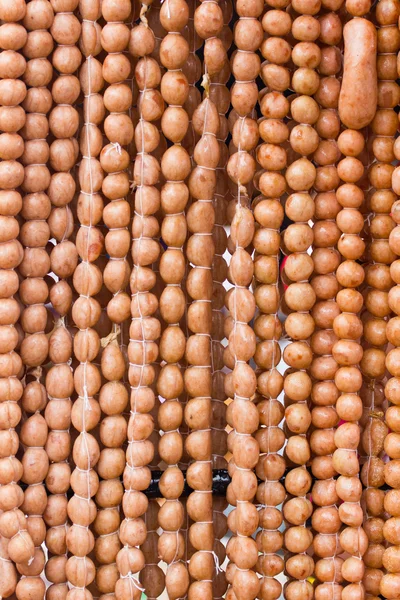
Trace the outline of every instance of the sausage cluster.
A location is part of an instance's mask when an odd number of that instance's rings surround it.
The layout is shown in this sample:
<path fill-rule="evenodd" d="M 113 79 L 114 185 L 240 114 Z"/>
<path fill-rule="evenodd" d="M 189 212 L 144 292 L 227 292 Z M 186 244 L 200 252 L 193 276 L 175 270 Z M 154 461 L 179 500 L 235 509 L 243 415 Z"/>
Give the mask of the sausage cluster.
<path fill-rule="evenodd" d="M 131 0 L 0 0 L 0 599 L 37 600 L 396 600 L 400 599 L 400 221 L 399 83 L 400 0 Z"/>

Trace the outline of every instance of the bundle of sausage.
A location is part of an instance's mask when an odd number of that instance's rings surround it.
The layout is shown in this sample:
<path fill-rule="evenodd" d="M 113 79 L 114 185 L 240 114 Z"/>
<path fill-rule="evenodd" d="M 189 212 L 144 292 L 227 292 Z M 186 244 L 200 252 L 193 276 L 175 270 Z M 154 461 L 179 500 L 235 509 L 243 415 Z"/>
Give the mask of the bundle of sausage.
<path fill-rule="evenodd" d="M 400 596 L 400 283 L 400 145 L 398 141 L 400 0 L 235 0 L 0 0 L 0 597 L 21 600 L 222 600 L 398 600 Z"/>

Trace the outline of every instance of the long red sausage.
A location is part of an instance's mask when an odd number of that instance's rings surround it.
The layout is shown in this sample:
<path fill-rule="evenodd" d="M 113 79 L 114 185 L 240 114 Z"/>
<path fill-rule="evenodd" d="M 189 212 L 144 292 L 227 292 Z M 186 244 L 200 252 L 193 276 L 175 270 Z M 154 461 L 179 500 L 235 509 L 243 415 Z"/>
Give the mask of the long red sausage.
<path fill-rule="evenodd" d="M 339 115 L 342 122 L 347 128 L 360 129 L 368 125 L 372 120 L 375 114 L 377 106 L 377 72 L 376 68 L 377 54 L 377 36 L 375 26 L 364 18 L 354 18 L 344 26 L 344 70 L 341 90 L 339 98 Z"/>

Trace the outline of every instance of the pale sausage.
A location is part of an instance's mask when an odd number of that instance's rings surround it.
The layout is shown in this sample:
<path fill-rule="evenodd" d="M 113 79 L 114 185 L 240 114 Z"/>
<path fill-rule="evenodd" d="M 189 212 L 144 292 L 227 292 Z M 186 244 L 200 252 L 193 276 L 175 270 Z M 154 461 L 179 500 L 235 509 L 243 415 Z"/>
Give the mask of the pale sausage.
<path fill-rule="evenodd" d="M 375 27 L 371 22 L 361 18 L 354 18 L 344 26 L 344 70 L 341 90 L 339 98 L 339 113 L 341 121 L 347 128 L 360 129 L 368 125 L 372 120 L 375 114 L 377 106 L 377 71 L 376 67 L 377 55 L 377 36 Z"/>

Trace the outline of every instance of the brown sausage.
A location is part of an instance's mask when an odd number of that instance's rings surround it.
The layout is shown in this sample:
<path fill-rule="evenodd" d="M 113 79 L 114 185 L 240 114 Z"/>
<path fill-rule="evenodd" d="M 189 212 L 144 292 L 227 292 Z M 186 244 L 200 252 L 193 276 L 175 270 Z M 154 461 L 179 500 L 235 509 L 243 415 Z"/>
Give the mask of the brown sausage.
<path fill-rule="evenodd" d="M 377 72 L 376 68 L 377 54 L 377 36 L 375 26 L 364 18 L 354 18 L 344 26 L 344 70 L 341 90 L 339 98 L 339 111 L 340 119 L 347 128 L 360 129 L 368 125 L 372 120 L 375 114 L 377 106 Z"/>

